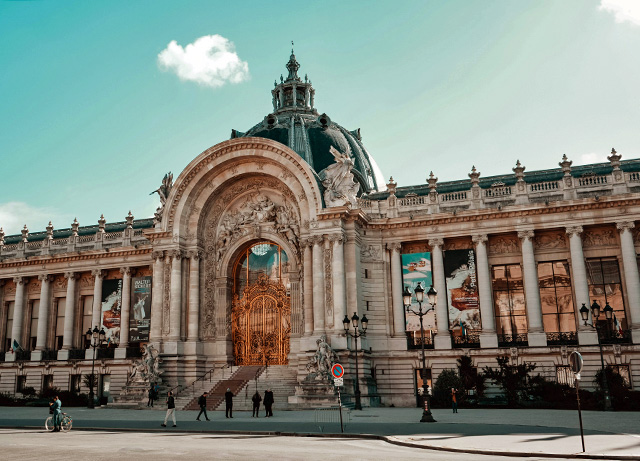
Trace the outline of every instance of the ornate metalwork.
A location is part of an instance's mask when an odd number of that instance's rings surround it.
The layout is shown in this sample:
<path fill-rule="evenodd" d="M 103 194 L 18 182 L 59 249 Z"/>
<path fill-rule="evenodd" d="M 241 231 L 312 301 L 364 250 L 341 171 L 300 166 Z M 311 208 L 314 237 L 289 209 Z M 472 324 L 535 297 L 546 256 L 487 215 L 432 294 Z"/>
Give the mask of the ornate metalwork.
<path fill-rule="evenodd" d="M 462 336 L 458 336 L 452 335 L 452 344 L 454 348 L 480 348 L 480 335 L 476 333 L 468 333 Z"/>
<path fill-rule="evenodd" d="M 526 333 L 520 333 L 516 334 L 498 334 L 498 347 L 524 347 L 528 346 L 528 337 Z"/>
<path fill-rule="evenodd" d="M 291 311 L 290 298 L 287 294 L 284 285 L 272 281 L 264 273 L 258 277 L 257 283 L 245 287 L 241 300 L 235 295 L 231 315 L 232 337 L 236 365 L 283 365 L 288 363 L 288 355 L 290 350 L 291 318 Z"/>
<path fill-rule="evenodd" d="M 601 344 L 631 344 L 631 330 L 627 329 L 627 330 L 616 331 L 606 330 L 600 327 L 598 331 L 599 340 Z"/>
<path fill-rule="evenodd" d="M 422 340 L 419 334 L 414 335 L 412 331 L 406 331 L 407 341 L 407 346 L 408 350 L 417 350 L 421 349 L 422 345 Z M 433 349 L 434 347 L 433 340 L 430 331 L 425 330 L 425 343 L 424 345 L 425 349 Z"/>
<path fill-rule="evenodd" d="M 577 332 L 546 332 L 547 340 L 547 345 L 551 346 L 566 345 L 577 345 L 578 343 Z"/>

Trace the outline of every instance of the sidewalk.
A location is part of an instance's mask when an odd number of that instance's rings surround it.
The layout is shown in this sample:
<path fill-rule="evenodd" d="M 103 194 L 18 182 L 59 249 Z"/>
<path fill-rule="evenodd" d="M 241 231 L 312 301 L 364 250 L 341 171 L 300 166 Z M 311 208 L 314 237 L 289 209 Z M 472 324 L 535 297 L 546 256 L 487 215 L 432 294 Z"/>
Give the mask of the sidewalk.
<path fill-rule="evenodd" d="M 456 415 L 447 410 L 434 410 L 435 423 L 418 423 L 422 412 L 416 408 L 368 408 L 360 412 L 352 411 L 344 433 L 345 437 L 374 437 L 399 445 L 483 454 L 502 454 L 547 457 L 571 457 L 595 459 L 640 459 L 640 412 L 583 412 L 586 452 L 582 455 L 577 412 L 560 410 L 462 410 Z M 178 428 L 160 428 L 165 412 L 154 410 L 143 410 L 64 408 L 72 416 L 74 429 L 101 429 L 131 431 L 164 431 L 260 433 L 278 433 L 284 435 L 341 435 L 339 423 L 316 424 L 314 410 L 286 411 L 274 411 L 274 418 L 251 418 L 250 412 L 236 411 L 233 419 L 225 419 L 223 411 L 209 412 L 210 421 L 195 422 L 197 411 L 182 411 L 177 413 Z M 41 428 L 48 414 L 46 408 L 26 408 L 0 407 L 0 427 L 20 427 Z"/>

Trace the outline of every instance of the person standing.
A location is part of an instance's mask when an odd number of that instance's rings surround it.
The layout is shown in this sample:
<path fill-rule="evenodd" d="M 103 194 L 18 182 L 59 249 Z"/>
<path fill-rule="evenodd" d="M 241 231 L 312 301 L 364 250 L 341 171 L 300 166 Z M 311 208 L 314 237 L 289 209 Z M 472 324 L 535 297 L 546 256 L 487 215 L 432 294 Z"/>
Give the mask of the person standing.
<path fill-rule="evenodd" d="M 270 389 L 267 389 L 264 394 L 264 398 L 265 414 L 266 417 L 272 417 L 273 415 L 272 410 L 272 406 L 274 402 L 274 398 L 273 393 Z"/>
<path fill-rule="evenodd" d="M 253 410 L 252 417 L 259 417 L 259 409 L 262 398 L 259 392 L 256 389 L 256 391 L 252 398 L 253 406 Z"/>
<path fill-rule="evenodd" d="M 206 399 L 208 395 L 208 392 L 204 392 L 198 399 L 198 403 L 200 407 L 200 412 L 195 420 L 200 421 L 200 417 L 204 412 L 204 415 L 207 421 L 209 421 L 206 410 Z"/>
<path fill-rule="evenodd" d="M 151 385 L 148 392 L 148 400 L 147 407 L 153 407 L 153 403 L 155 398 L 155 390 L 153 385 Z"/>
<path fill-rule="evenodd" d="M 457 389 L 453 388 L 451 388 L 451 392 L 452 404 L 453 413 L 458 413 L 458 408 L 457 399 L 456 395 Z"/>
<path fill-rule="evenodd" d="M 160 425 L 165 428 L 169 417 L 171 416 L 173 421 L 173 427 L 177 427 L 175 413 L 175 403 L 173 395 L 174 394 L 170 391 L 169 390 L 166 404 L 167 402 L 167 412 L 163 424 Z"/>
<path fill-rule="evenodd" d="M 229 418 L 233 418 L 232 414 L 233 400 L 234 395 L 233 394 L 230 389 L 231 388 L 227 388 L 227 390 L 225 394 L 226 412 L 226 417 Z"/>
<path fill-rule="evenodd" d="M 53 432 L 61 432 L 61 414 L 62 416 L 61 407 L 61 402 L 58 396 L 54 396 L 54 402 L 50 403 L 53 413 L 53 420 L 54 428 Z"/>

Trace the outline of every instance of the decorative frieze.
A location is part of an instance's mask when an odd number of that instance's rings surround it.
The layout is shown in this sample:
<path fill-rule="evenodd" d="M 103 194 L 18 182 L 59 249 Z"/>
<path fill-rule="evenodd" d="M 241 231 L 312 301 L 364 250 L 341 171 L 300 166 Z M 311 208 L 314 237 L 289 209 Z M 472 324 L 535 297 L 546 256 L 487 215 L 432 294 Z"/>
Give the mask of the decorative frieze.
<path fill-rule="evenodd" d="M 591 229 L 584 233 L 583 238 L 583 245 L 585 248 L 594 247 L 610 246 L 617 245 L 617 240 L 613 229 Z"/>
<path fill-rule="evenodd" d="M 493 236 L 489 239 L 488 250 L 489 254 L 516 254 L 520 253 L 520 250 L 518 242 L 516 238 L 511 236 Z"/>

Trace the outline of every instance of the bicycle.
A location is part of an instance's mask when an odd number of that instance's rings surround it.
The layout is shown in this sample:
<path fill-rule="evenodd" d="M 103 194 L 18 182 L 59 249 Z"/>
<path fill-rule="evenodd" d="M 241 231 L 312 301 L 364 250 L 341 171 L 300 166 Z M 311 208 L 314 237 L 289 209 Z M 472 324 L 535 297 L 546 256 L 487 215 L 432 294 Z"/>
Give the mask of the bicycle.
<path fill-rule="evenodd" d="M 72 418 L 66 413 L 62 413 L 61 428 L 61 432 L 67 432 L 71 430 L 72 426 Z M 45 421 L 45 428 L 48 432 L 52 432 L 55 428 L 54 422 L 53 420 L 53 416 L 49 416 Z"/>

